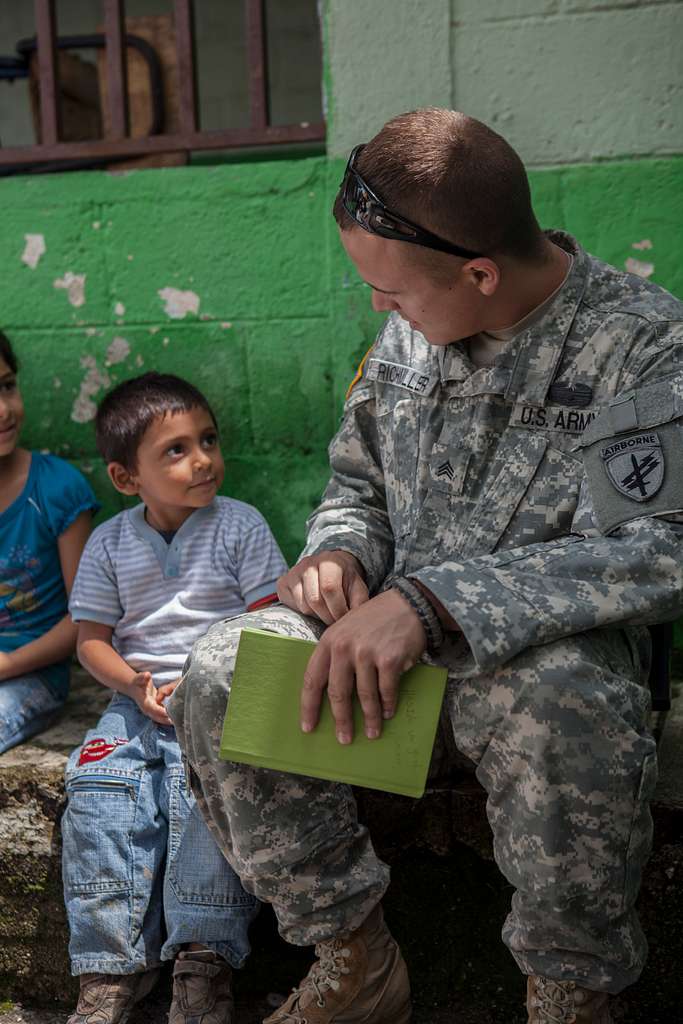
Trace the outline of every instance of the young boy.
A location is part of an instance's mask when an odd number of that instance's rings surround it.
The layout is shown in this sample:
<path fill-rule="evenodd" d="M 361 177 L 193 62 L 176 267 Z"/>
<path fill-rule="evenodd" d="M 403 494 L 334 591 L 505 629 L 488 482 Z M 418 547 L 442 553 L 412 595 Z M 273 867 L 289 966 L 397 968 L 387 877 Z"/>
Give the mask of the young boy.
<path fill-rule="evenodd" d="M 72 591 L 69 611 L 78 625 L 78 656 L 85 669 L 116 693 L 100 721 L 69 759 L 66 776 L 68 803 L 63 820 L 63 871 L 73 973 L 80 976 L 80 998 L 68 1024 L 121 1024 L 154 983 L 160 961 L 176 958 L 169 1024 L 232 1024 L 231 967 L 241 967 L 249 952 L 247 930 L 257 911 L 257 901 L 245 892 L 202 821 L 186 783 L 174 730 L 164 705 L 177 683 L 191 645 L 215 622 L 266 603 L 286 565 L 266 522 L 252 506 L 217 494 L 225 475 L 215 418 L 204 396 L 188 382 L 174 376 L 149 373 L 116 386 L 102 401 L 96 417 L 97 444 L 114 487 L 124 495 L 138 495 L 140 502 L 97 528 L 86 546 Z"/>

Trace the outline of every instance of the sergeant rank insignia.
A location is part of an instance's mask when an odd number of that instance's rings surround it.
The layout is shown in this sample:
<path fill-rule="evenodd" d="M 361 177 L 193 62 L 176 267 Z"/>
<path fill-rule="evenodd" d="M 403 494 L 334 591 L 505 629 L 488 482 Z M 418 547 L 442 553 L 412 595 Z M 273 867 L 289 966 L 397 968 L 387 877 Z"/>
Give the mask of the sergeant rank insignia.
<path fill-rule="evenodd" d="M 656 433 L 644 433 L 614 441 L 600 451 L 608 477 L 617 490 L 628 498 L 640 502 L 646 501 L 653 497 L 661 488 L 664 478 L 664 457 L 660 440 Z"/>

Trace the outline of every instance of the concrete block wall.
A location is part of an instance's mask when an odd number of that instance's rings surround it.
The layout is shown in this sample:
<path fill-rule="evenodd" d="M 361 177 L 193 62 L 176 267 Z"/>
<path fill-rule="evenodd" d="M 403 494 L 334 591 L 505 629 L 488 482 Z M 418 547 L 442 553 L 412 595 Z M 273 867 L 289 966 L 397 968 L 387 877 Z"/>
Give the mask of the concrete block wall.
<path fill-rule="evenodd" d="M 371 4 L 326 0 L 332 117 L 328 151 L 341 157 L 357 142 L 372 136 L 391 115 L 426 104 L 453 107 L 485 121 L 508 138 L 528 165 L 558 164 L 601 159 L 681 153 L 683 132 L 683 74 L 679 45 L 683 36 L 683 3 L 679 0 L 501 0 L 376 0 Z"/>

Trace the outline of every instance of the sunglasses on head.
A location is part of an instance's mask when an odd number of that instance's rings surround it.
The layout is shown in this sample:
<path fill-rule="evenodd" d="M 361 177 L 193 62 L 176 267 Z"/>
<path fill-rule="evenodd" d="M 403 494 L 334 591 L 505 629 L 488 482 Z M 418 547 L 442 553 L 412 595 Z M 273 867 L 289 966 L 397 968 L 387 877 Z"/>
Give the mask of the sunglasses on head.
<path fill-rule="evenodd" d="M 344 209 L 360 226 L 370 233 L 390 239 L 408 242 L 468 259 L 472 259 L 482 255 L 447 241 L 389 210 L 367 184 L 356 169 L 355 163 L 365 145 L 361 144 L 355 147 L 351 153 L 341 184 L 342 201 Z"/>

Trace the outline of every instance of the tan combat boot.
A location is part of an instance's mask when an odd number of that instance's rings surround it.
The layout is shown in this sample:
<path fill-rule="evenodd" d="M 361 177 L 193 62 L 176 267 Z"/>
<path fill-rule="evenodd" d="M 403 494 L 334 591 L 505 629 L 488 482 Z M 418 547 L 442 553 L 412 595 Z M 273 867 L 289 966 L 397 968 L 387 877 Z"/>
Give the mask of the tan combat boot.
<path fill-rule="evenodd" d="M 410 988 L 406 966 L 398 946 L 385 925 L 379 904 L 355 932 L 319 943 L 315 946 L 316 961 L 299 987 L 292 992 L 284 1004 L 265 1020 L 262 1024 L 409 1024 L 411 1017 Z"/>
<path fill-rule="evenodd" d="M 145 997 L 155 985 L 159 974 L 158 968 L 146 972 L 124 975 L 117 975 L 98 973 L 80 975 L 80 992 L 76 1010 L 68 1019 L 67 1024 L 125 1024 L 129 1017 L 135 1004 Z"/>
<path fill-rule="evenodd" d="M 613 1024 L 608 1007 L 608 994 L 581 988 L 572 981 L 557 981 L 539 976 L 530 976 L 527 980 L 527 998 L 528 1024 Z"/>
<path fill-rule="evenodd" d="M 173 974 L 173 993 L 168 1024 L 234 1024 L 234 1004 L 232 990 L 232 969 L 221 957 L 209 950 L 180 952 L 175 962 Z"/>

